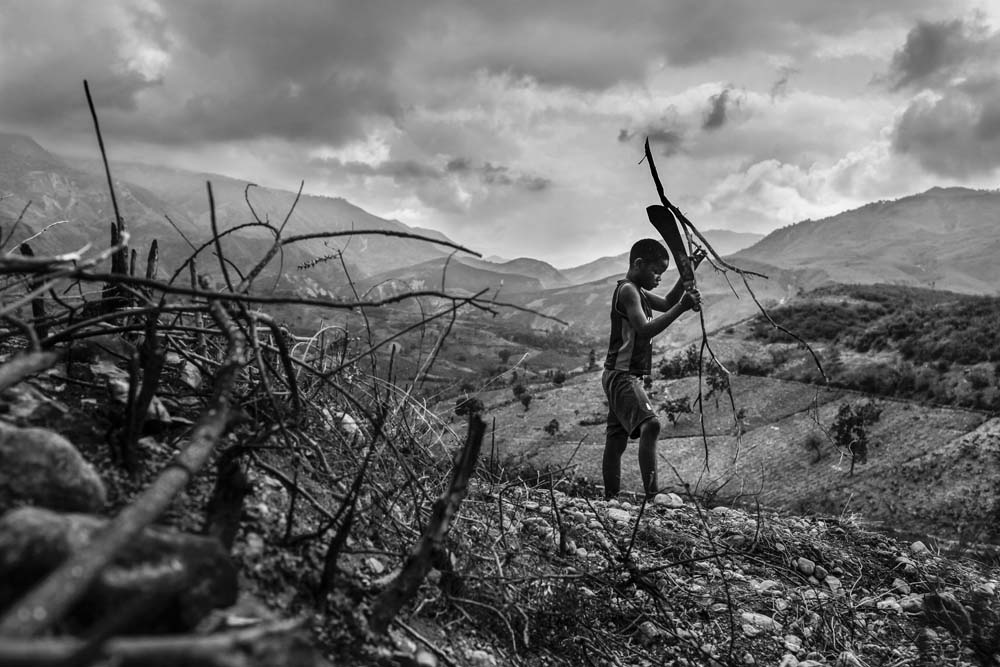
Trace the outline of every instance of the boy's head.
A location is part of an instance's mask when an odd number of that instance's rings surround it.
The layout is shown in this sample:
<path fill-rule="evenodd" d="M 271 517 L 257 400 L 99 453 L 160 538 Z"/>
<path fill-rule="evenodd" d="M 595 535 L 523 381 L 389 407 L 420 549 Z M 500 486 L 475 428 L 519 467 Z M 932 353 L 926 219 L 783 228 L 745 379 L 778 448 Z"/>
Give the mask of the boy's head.
<path fill-rule="evenodd" d="M 653 289 L 659 284 L 660 276 L 669 267 L 669 252 L 658 240 L 648 238 L 640 240 L 633 244 L 629 257 L 629 276 L 631 280 L 641 287 L 648 289 Z"/>

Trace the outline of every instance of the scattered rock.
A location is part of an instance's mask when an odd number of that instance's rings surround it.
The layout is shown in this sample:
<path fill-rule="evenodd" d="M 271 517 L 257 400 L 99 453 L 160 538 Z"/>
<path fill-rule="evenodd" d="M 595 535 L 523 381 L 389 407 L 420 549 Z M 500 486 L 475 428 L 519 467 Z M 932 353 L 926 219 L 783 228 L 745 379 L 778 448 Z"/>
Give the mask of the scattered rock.
<path fill-rule="evenodd" d="M 625 510 L 616 508 L 609 508 L 607 511 L 608 518 L 618 523 L 627 523 L 631 521 L 631 516 L 629 512 Z"/>
<path fill-rule="evenodd" d="M 495 657 L 489 653 L 483 650 L 472 650 L 470 649 L 465 652 L 467 664 L 473 667 L 497 667 L 497 662 Z"/>
<path fill-rule="evenodd" d="M 892 583 L 892 587 L 893 591 L 902 595 L 908 595 L 911 589 L 908 583 L 903 580 L 899 578 L 895 578 Z"/>
<path fill-rule="evenodd" d="M 779 595 L 781 591 L 779 582 L 772 580 L 763 580 L 758 582 L 754 582 L 752 585 L 754 589 L 758 594 L 767 595 Z"/>
<path fill-rule="evenodd" d="M 750 636 L 754 636 L 763 632 L 779 632 L 783 629 L 781 623 L 766 615 L 754 612 L 742 612 L 741 617 L 744 632 Z"/>
<path fill-rule="evenodd" d="M 902 608 L 899 603 L 895 598 L 891 597 L 877 602 L 876 607 L 880 610 L 896 613 L 902 613 Z"/>
<path fill-rule="evenodd" d="M 782 660 L 778 663 L 778 667 L 799 667 L 799 662 L 797 658 L 792 654 L 788 653 L 783 656 Z"/>
<path fill-rule="evenodd" d="M 653 505 L 661 506 L 673 509 L 683 507 L 684 503 L 680 496 L 674 493 L 660 493 L 655 496 L 653 500 Z"/>
<path fill-rule="evenodd" d="M 386 569 L 385 565 L 378 558 L 370 557 L 365 560 L 365 564 L 372 573 L 376 575 L 380 575 L 384 573 Z"/>
<path fill-rule="evenodd" d="M 808 577 L 814 574 L 816 565 L 813 560 L 803 557 L 799 557 L 797 560 L 797 568 L 799 572 Z"/>
<path fill-rule="evenodd" d="M 828 576 L 828 571 L 821 565 L 816 565 L 814 571 L 813 575 L 817 580 L 822 581 Z"/>
<path fill-rule="evenodd" d="M 644 621 L 638 628 L 641 640 L 648 645 L 658 639 L 661 635 L 660 629 L 651 621 Z"/>
<path fill-rule="evenodd" d="M 100 618 L 138 595 L 158 591 L 175 591 L 175 603 L 151 611 L 152 618 L 137 617 L 134 622 L 174 630 L 191 629 L 214 608 L 229 606 L 237 600 L 237 570 L 218 539 L 149 527 L 126 545 L 93 584 L 77 608 L 80 616 L 74 619 L 88 628 L 95 618 Z M 0 608 L 4 608 L 22 595 L 71 555 L 88 544 L 108 522 L 94 516 L 79 514 L 62 514 L 39 508 L 22 508 L 5 513 L 0 520 L 0 593 Z"/>
<path fill-rule="evenodd" d="M 916 595 L 909 595 L 900 599 L 899 602 L 900 606 L 904 612 L 911 613 L 917 613 L 923 610 L 923 595 L 918 594 Z"/>
<path fill-rule="evenodd" d="M 106 502 L 106 493 L 104 485 L 94 468 L 80 454 L 73 444 L 60 435 L 43 428 L 19 428 L 0 421 L 0 512 L 19 504 L 29 504 L 61 511 L 93 512 L 102 509 Z"/>
<path fill-rule="evenodd" d="M 438 663 L 437 657 L 431 652 L 425 649 L 421 649 L 414 654 L 413 662 L 416 667 L 437 667 Z"/>
<path fill-rule="evenodd" d="M 910 545 L 910 551 L 915 554 L 927 553 L 929 550 L 923 542 L 918 540 L 914 542 Z"/>

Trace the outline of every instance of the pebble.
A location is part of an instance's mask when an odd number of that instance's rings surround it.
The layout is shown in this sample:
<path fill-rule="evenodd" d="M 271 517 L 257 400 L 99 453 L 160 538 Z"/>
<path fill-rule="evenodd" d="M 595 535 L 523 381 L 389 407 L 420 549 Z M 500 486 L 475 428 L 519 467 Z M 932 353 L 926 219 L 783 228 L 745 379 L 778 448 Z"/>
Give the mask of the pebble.
<path fill-rule="evenodd" d="M 923 542 L 918 540 L 914 542 L 910 545 L 910 551 L 915 554 L 920 554 L 928 552 L 929 550 Z"/>
<path fill-rule="evenodd" d="M 613 521 L 620 523 L 628 523 L 631 519 L 630 513 L 626 510 L 614 508 L 609 508 L 607 512 L 608 517 Z"/>
<path fill-rule="evenodd" d="M 377 575 L 382 574 L 385 570 L 385 565 L 378 559 L 374 557 L 371 557 L 365 560 L 366 565 L 370 571 Z"/>
<path fill-rule="evenodd" d="M 902 613 L 902 608 L 899 603 L 895 598 L 887 598 L 887 599 L 879 601 L 876 606 L 878 610 L 888 611 L 896 613 Z"/>
<path fill-rule="evenodd" d="M 751 653 L 747 652 L 744 655 L 742 660 L 744 665 L 756 665 L 756 661 L 754 657 Z"/>
<path fill-rule="evenodd" d="M 780 632 L 783 629 L 781 623 L 766 615 L 754 612 L 741 612 L 741 618 L 745 632 L 748 626 L 758 631 L 756 633 L 752 630 L 746 634 L 758 634 L 762 631 Z"/>
<path fill-rule="evenodd" d="M 649 643 L 657 639 L 661 634 L 660 629 L 651 621 L 644 621 L 639 627 L 639 632 L 642 638 L 645 642 Z"/>
<path fill-rule="evenodd" d="M 497 662 L 495 657 L 486 651 L 476 649 L 478 650 L 466 650 L 465 655 L 468 660 L 468 664 L 474 667 L 497 667 Z"/>
<path fill-rule="evenodd" d="M 797 653 L 802 650 L 802 639 L 796 635 L 791 634 L 784 637 L 784 648 L 793 653 Z"/>
<path fill-rule="evenodd" d="M 832 575 L 828 575 L 824 580 L 827 586 L 835 593 L 839 592 L 842 586 L 839 578 Z"/>
<path fill-rule="evenodd" d="M 799 667 L 799 661 L 793 654 L 789 653 L 783 656 L 782 660 L 778 663 L 778 667 Z"/>
<path fill-rule="evenodd" d="M 674 493 L 660 493 L 655 496 L 653 500 L 653 505 L 661 506 L 673 509 L 683 507 L 684 503 L 680 496 Z"/>
<path fill-rule="evenodd" d="M 828 575 L 828 571 L 821 565 L 816 565 L 813 575 L 816 579 L 821 581 L 825 579 Z"/>
<path fill-rule="evenodd" d="M 759 594 L 766 594 L 773 595 L 780 594 L 780 590 L 777 590 L 780 586 L 779 582 L 772 580 L 763 580 L 758 582 L 754 582 L 753 585 L 754 590 Z"/>
<path fill-rule="evenodd" d="M 803 557 L 799 557 L 797 561 L 797 569 L 804 575 L 808 577 L 814 574 L 816 565 L 813 560 Z"/>
<path fill-rule="evenodd" d="M 431 652 L 425 649 L 421 649 L 415 654 L 413 659 L 417 667 L 437 667 L 438 663 L 437 657 Z"/>
<path fill-rule="evenodd" d="M 908 595 L 911 590 L 909 584 L 905 581 L 899 578 L 895 578 L 892 583 L 892 589 L 896 592 L 902 595 Z"/>
<path fill-rule="evenodd" d="M 918 594 L 916 595 L 909 595 L 900 599 L 899 604 L 902 610 L 908 613 L 918 613 L 923 610 L 923 595 Z"/>

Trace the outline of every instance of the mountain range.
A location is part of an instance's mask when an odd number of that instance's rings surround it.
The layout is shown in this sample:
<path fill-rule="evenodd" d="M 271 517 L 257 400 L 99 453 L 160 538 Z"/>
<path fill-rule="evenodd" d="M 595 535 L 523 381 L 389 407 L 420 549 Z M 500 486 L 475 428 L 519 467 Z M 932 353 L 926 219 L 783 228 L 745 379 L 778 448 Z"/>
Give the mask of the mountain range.
<path fill-rule="evenodd" d="M 720 230 L 703 232 L 716 251 L 738 266 L 769 276 L 752 282 L 758 300 L 783 301 L 803 290 L 829 282 L 909 284 L 968 293 L 996 294 L 1000 283 L 1000 224 L 1000 192 L 941 187 L 893 201 L 879 201 L 820 220 L 804 220 L 764 236 Z M 461 296 L 481 291 L 572 323 L 582 336 L 596 335 L 606 327 L 606 303 L 615 280 L 627 269 L 627 254 L 600 258 L 579 266 L 559 269 L 538 259 L 486 260 L 435 243 L 375 234 L 318 238 L 287 246 L 263 275 L 274 279 L 273 289 L 305 292 L 311 295 L 349 297 L 352 287 L 381 297 L 413 289 L 444 289 Z M 136 163 L 112 162 L 117 199 L 131 235 L 131 245 L 143 256 L 154 237 L 160 245 L 161 274 L 174 268 L 210 237 L 211 224 L 205 182 L 212 183 L 218 228 L 224 230 L 260 220 L 279 226 L 294 205 L 284 236 L 363 230 L 417 234 L 440 241 L 450 241 L 441 233 L 378 217 L 341 198 L 306 195 L 254 185 L 232 178 Z M 15 244 L 58 222 L 31 242 L 36 253 L 67 252 L 90 244 L 106 246 L 113 212 L 101 160 L 57 157 L 24 135 L 0 134 L 0 228 Z M 706 303 L 705 326 L 721 326 L 751 314 L 756 308 L 735 273 L 721 274 L 706 264 L 699 271 L 699 285 Z M 259 224 L 226 238 L 223 251 L 235 267 L 251 267 L 272 242 L 272 233 Z M 550 328 L 554 321 L 511 310 L 501 316 L 520 326 Z M 206 252 L 200 256 L 199 271 L 212 272 L 218 260 Z M 672 333 L 682 337 L 695 333 L 681 328 Z"/>

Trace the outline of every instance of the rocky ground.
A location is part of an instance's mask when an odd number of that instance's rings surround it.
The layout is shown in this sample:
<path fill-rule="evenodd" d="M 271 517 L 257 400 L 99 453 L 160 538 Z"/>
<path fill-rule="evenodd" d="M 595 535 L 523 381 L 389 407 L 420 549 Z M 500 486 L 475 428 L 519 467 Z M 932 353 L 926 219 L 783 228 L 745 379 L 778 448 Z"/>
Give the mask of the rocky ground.
<path fill-rule="evenodd" d="M 122 548 L 82 600 L 41 639 L 0 638 L 0 663 L 56 664 L 74 654 L 81 664 L 350 665 L 802 665 L 1000 665 L 1000 571 L 992 564 L 936 553 L 921 543 L 900 542 L 871 530 L 858 517 L 805 517 L 701 505 L 697 498 L 664 493 L 648 506 L 628 496 L 607 502 L 554 473 L 527 480 L 496 473 L 484 443 L 484 458 L 428 573 L 384 634 L 372 631 L 369 621 L 382 593 L 404 567 L 451 475 L 449 456 L 462 446 L 461 436 L 410 397 L 400 397 L 384 439 L 362 446 L 322 420 L 302 423 L 288 448 L 274 433 L 243 456 L 234 523 L 219 519 L 216 489 L 223 456 L 193 478 L 158 521 Z M 0 440 L 0 621 L 4 624 L 22 595 L 66 559 L 99 539 L 108 519 L 130 506 L 182 449 L 202 404 L 183 396 L 183 364 L 173 359 L 162 402 L 149 417 L 154 427 L 140 441 L 140 470 L 128 475 L 110 453 L 107 436 L 117 413 L 113 364 L 90 360 L 70 372 L 62 365 L 5 391 Z M 375 448 L 350 514 L 345 513 L 351 486 L 368 446 Z M 242 452 L 250 437 L 235 426 L 220 444 L 220 452 Z"/>

